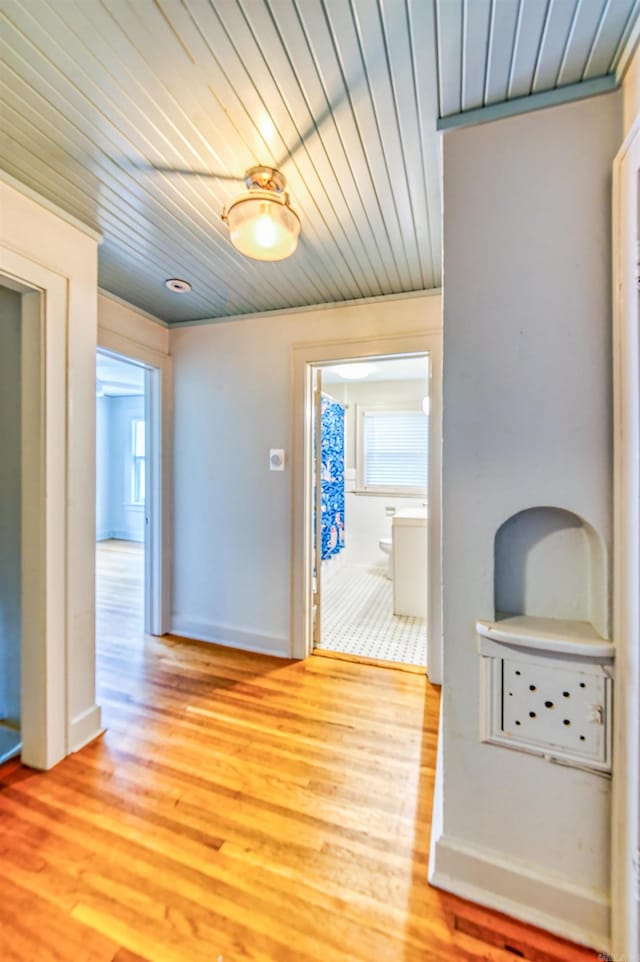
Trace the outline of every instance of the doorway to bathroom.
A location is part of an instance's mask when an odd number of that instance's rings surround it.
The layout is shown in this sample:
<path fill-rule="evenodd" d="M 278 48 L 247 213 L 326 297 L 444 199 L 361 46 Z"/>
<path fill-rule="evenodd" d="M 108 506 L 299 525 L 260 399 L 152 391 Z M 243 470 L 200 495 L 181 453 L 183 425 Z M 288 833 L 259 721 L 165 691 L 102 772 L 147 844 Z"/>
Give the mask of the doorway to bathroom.
<path fill-rule="evenodd" d="M 442 331 L 438 322 L 421 333 L 383 334 L 373 337 L 294 344 L 291 350 L 293 385 L 293 426 L 291 460 L 293 507 L 293 524 L 291 582 L 291 654 L 293 658 L 305 658 L 322 647 L 322 564 L 316 565 L 316 547 L 322 543 L 322 532 L 316 539 L 318 490 L 315 480 L 322 473 L 314 471 L 317 458 L 318 434 L 313 431 L 318 401 L 318 380 L 333 367 L 354 362 L 373 364 L 394 359 L 422 358 L 428 360 L 428 390 L 418 397 L 421 409 L 424 397 L 428 395 L 428 480 L 426 497 L 416 492 L 410 499 L 415 511 L 425 511 L 422 502 L 427 503 L 426 648 L 426 674 L 433 684 L 442 684 L 442 536 L 441 513 L 442 487 L 441 455 L 442 439 Z M 350 542 L 349 497 L 358 503 L 393 507 L 393 502 L 385 499 L 386 492 L 376 495 L 357 495 L 347 492 L 345 478 L 345 512 L 342 535 L 345 546 Z M 393 518 L 384 513 L 386 529 L 374 539 L 374 548 L 385 537 L 393 536 Z M 380 549 L 377 567 L 385 568 L 389 557 Z M 329 543 L 340 538 L 340 523 L 334 536 L 329 528 Z M 337 657 L 352 657 L 364 659 L 369 656 L 341 654 Z M 341 597 L 350 590 L 346 584 L 340 592 Z M 415 536 L 415 529 L 410 524 L 406 530 Z M 402 527 L 399 517 L 395 526 L 398 532 Z M 314 575 L 318 567 L 319 579 Z"/>
<path fill-rule="evenodd" d="M 152 632 L 153 543 L 153 481 L 158 469 L 158 457 L 153 444 L 154 370 L 135 360 L 99 349 L 96 356 L 96 635 L 99 653 L 101 639 L 115 636 L 130 637 Z"/>
<path fill-rule="evenodd" d="M 316 652 L 426 668 L 427 651 L 428 541 L 429 357 L 425 355 L 401 357 L 382 357 L 313 366 L 313 533 L 313 645 Z"/>

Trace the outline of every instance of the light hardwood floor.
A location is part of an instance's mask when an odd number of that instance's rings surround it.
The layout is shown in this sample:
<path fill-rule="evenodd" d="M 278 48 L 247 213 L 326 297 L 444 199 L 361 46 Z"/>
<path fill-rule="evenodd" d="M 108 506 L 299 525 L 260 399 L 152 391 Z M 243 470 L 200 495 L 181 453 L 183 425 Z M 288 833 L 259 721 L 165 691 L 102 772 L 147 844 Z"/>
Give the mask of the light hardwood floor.
<path fill-rule="evenodd" d="M 421 675 L 318 656 L 296 663 L 170 638 L 155 639 L 142 635 L 141 596 L 131 585 L 141 582 L 140 551 L 114 542 L 99 546 L 98 611 L 99 692 L 107 734 L 43 775 L 11 762 L 0 769 L 0 957 L 3 962 L 407 962 L 512 962 L 518 958 L 580 962 L 596 956 L 430 889 L 426 881 L 439 696 Z M 512 946 L 510 950 L 486 945 L 475 934 Z"/>

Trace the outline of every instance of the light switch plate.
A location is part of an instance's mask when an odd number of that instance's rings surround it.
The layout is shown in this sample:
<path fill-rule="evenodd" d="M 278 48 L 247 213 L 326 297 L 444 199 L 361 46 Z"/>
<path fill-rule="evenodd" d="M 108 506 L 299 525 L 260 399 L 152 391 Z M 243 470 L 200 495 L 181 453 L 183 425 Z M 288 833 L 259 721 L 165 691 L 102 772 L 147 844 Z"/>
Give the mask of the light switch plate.
<path fill-rule="evenodd" d="M 269 467 L 270 471 L 284 471 L 285 465 L 285 453 L 284 449 L 269 449 Z"/>

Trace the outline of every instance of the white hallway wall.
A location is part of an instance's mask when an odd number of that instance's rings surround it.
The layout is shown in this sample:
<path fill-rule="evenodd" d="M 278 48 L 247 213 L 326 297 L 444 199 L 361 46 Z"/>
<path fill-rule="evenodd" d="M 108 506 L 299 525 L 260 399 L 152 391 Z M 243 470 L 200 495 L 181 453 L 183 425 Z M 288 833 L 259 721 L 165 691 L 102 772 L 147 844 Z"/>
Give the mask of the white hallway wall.
<path fill-rule="evenodd" d="M 167 324 L 112 294 L 99 289 L 97 298 L 98 306 L 98 346 L 106 350 L 147 363 L 160 365 L 170 355 L 169 346 L 170 336 Z"/>
<path fill-rule="evenodd" d="M 21 511 L 21 295 L 0 285 L 0 437 L 2 441 L 2 453 L 0 460 L 0 718 L 18 722 L 20 718 L 21 678 Z"/>
<path fill-rule="evenodd" d="M 18 276 L 27 282 L 42 269 L 64 279 L 68 295 L 65 316 L 56 319 L 66 330 L 66 365 L 55 372 L 65 386 L 67 417 L 64 449 L 55 448 L 55 456 L 64 459 L 66 479 L 66 515 L 64 541 L 50 546 L 57 554 L 56 577 L 61 575 L 64 588 L 51 583 L 50 590 L 65 607 L 64 659 L 44 672 L 44 664 L 39 668 L 49 687 L 47 698 L 58 698 L 61 685 L 66 687 L 63 724 L 67 732 L 55 744 L 65 743 L 67 751 L 75 750 L 101 730 L 100 710 L 95 702 L 95 592 L 94 569 L 95 538 L 95 386 L 97 259 L 97 236 L 10 177 L 0 184 L 0 193 L 3 213 L 0 222 L 0 253 L 6 263 L 22 262 L 25 273 Z M 52 764 L 59 759 L 51 755 L 39 764 Z M 62 758 L 64 747 L 55 753 Z M 59 726 L 56 707 L 56 731 Z"/>
<path fill-rule="evenodd" d="M 295 343 L 337 341 L 440 329 L 440 294 L 399 298 L 384 298 L 367 303 L 263 316 L 171 330 L 171 351 L 174 359 L 175 403 L 174 431 L 175 445 L 173 541 L 173 629 L 178 633 L 290 655 L 291 464 L 282 472 L 268 471 L 268 450 L 272 447 L 290 449 L 292 422 L 291 397 L 291 348 Z"/>
<path fill-rule="evenodd" d="M 447 134 L 444 139 L 444 263 L 447 282 L 444 298 L 444 667 L 442 755 L 443 824 L 435 851 L 436 880 L 445 887 L 602 948 L 609 938 L 609 782 L 602 777 L 548 763 L 541 758 L 479 743 L 480 668 L 474 621 L 493 618 L 493 541 L 496 530 L 511 514 L 533 505 L 559 505 L 584 516 L 611 546 L 611 423 L 610 194 L 611 164 L 620 141 L 621 107 L 619 94 L 611 95 Z"/>

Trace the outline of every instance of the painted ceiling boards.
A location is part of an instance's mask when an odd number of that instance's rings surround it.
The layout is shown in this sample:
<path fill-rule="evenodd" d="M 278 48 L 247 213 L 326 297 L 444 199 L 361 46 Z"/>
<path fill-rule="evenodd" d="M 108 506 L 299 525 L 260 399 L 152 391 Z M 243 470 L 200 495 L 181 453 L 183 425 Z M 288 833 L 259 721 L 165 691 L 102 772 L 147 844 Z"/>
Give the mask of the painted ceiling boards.
<path fill-rule="evenodd" d="M 178 322 L 435 288 L 441 285 L 441 213 L 438 117 L 610 73 L 638 14 L 637 0 L 105 0 L 0 0 L 2 55 L 0 164 L 8 173 L 105 236 L 100 251 L 100 286 L 167 321 Z M 281 168 L 303 227 L 298 251 L 286 261 L 270 264 L 251 260 L 234 251 L 219 215 L 226 201 L 242 191 L 244 170 L 259 163 Z M 193 292 L 176 297 L 163 287 L 169 276 L 190 280 Z"/>
<path fill-rule="evenodd" d="M 638 16 L 640 7 L 638 0 L 435 0 L 439 73 L 439 116 L 446 117 L 516 99 L 602 78 L 614 74 Z"/>

